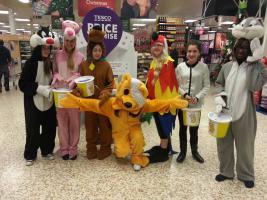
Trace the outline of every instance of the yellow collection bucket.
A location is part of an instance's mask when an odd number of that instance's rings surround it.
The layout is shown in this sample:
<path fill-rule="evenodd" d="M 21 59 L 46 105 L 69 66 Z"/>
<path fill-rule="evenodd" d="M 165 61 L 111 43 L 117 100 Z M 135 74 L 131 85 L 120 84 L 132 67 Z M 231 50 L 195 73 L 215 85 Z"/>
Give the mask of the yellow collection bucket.
<path fill-rule="evenodd" d="M 229 127 L 232 120 L 232 118 L 229 114 L 223 113 L 217 114 L 213 112 L 209 112 L 208 114 L 209 122 L 209 134 L 217 138 L 224 138 L 226 135 Z"/>
<path fill-rule="evenodd" d="M 55 105 L 57 108 L 62 108 L 62 107 L 59 102 L 60 100 L 66 96 L 66 94 L 72 92 L 72 90 L 65 88 L 60 88 L 56 89 L 53 89 L 53 93 Z"/>
<path fill-rule="evenodd" d="M 84 97 L 88 97 L 93 95 L 94 93 L 94 77 L 92 76 L 82 76 L 78 78 L 73 81 L 78 85 L 76 86 L 82 90 L 82 96 Z"/>
<path fill-rule="evenodd" d="M 183 117 L 183 122 L 185 126 L 195 127 L 199 125 L 200 121 L 201 113 L 201 109 L 199 108 L 184 108 L 186 109 L 182 109 Z"/>

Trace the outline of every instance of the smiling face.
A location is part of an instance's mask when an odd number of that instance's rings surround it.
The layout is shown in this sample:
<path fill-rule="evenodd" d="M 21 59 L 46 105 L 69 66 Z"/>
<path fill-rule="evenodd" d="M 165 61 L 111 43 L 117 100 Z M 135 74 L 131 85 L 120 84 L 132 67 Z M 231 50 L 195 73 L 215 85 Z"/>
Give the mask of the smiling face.
<path fill-rule="evenodd" d="M 98 44 L 96 45 L 95 45 L 92 51 L 92 56 L 94 60 L 99 60 L 102 56 L 103 51 L 102 50 L 101 46 Z"/>
<path fill-rule="evenodd" d="M 76 43 L 76 38 L 70 40 L 66 38 L 64 38 L 64 46 L 66 51 L 69 52 L 73 51 L 75 49 Z"/>
<path fill-rule="evenodd" d="M 241 39 L 238 40 L 235 45 L 234 49 L 234 53 L 236 60 L 240 63 L 244 62 L 251 53 L 250 49 L 250 45 L 249 40 L 241 38 Z"/>
<path fill-rule="evenodd" d="M 200 52 L 197 46 L 195 45 L 189 45 L 187 49 L 187 56 L 188 62 L 189 64 L 193 64 L 197 62 L 200 55 Z"/>
<path fill-rule="evenodd" d="M 163 44 L 159 42 L 155 42 L 155 45 L 154 43 L 151 49 L 151 53 L 154 57 L 158 58 L 162 55 L 164 46 Z"/>

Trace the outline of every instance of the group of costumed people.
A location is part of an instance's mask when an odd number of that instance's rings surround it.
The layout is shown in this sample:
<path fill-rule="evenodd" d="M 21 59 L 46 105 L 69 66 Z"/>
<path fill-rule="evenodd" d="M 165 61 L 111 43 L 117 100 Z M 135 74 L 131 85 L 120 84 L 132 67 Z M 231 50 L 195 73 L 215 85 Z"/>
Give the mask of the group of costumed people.
<path fill-rule="evenodd" d="M 175 68 L 173 60 L 168 54 L 166 39 L 164 36 L 153 33 L 151 41 L 151 53 L 153 57 L 147 77 L 146 85 L 128 74 L 124 74 L 119 84 L 115 86 L 111 66 L 105 59 L 104 33 L 99 26 L 93 27 L 88 36 L 87 59 L 82 55 L 76 47 L 76 35 L 80 29 L 80 25 L 70 20 L 62 21 L 64 36 L 63 48 L 55 53 L 53 63 L 50 59 L 51 48 L 58 45 L 57 39 L 47 28 L 43 28 L 31 37 L 30 43 L 33 48 L 32 56 L 26 63 L 19 81 L 19 86 L 24 95 L 25 120 L 26 124 L 26 141 L 24 157 L 28 166 L 32 165 L 37 157 L 37 152 L 39 147 L 44 158 L 50 160 L 54 159 L 53 151 L 55 146 L 56 126 L 58 126 L 59 146 L 58 154 L 65 160 L 75 160 L 77 156 L 77 147 L 80 135 L 80 112 L 85 111 L 87 159 L 104 159 L 112 154 L 111 144 L 114 143 L 114 152 L 117 158 L 125 158 L 129 156 L 133 167 L 137 171 L 151 163 L 163 162 L 169 160 L 169 155 L 174 153 L 171 142 L 171 134 L 175 124 L 176 115 L 178 114 L 179 124 L 180 151 L 176 161 L 181 164 L 187 156 L 187 127 L 183 124 L 181 108 L 201 108 L 210 86 L 208 66 L 200 61 L 201 47 L 198 41 L 190 41 L 187 46 L 187 61 L 181 63 Z M 263 56 L 261 49 L 259 38 L 263 36 L 263 27 L 256 18 L 247 18 L 233 30 L 233 34 L 237 39 L 233 52 L 233 60 L 223 66 L 217 81 L 219 91 L 215 98 L 216 113 L 229 112 L 233 119 L 227 134 L 225 138 L 217 139 L 218 153 L 220 165 L 219 173 L 215 178 L 218 182 L 234 179 L 234 142 L 237 150 L 237 178 L 243 182 L 248 189 L 254 186 L 254 145 L 256 130 L 256 116 L 252 95 L 254 91 L 260 89 L 267 80 L 267 72 L 260 60 Z M 145 142 L 140 120 L 144 113 L 153 113 L 158 134 L 161 143 L 144 152 Z M 93 96 L 83 98 L 81 89 L 76 86 L 74 80 L 80 76 L 89 76 L 94 76 L 95 90 Z M 198 151 L 198 126 L 194 127 L 189 127 L 191 152 L 194 159 L 199 163 L 203 163 L 204 159 Z M 73 91 L 60 101 L 62 108 L 54 108 L 52 88 L 61 88 L 65 87 Z M 100 148 L 96 147 L 100 142 Z"/>

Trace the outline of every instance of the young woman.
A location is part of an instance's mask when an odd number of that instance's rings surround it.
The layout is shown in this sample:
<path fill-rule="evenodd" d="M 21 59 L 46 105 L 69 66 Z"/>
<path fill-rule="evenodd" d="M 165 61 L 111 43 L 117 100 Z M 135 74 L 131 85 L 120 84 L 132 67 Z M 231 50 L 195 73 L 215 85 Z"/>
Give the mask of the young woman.
<path fill-rule="evenodd" d="M 167 99 L 171 98 L 178 97 L 178 83 L 176 78 L 173 64 L 173 60 L 167 53 L 164 49 L 167 45 L 165 37 L 156 33 L 152 34 L 151 48 L 151 52 L 153 59 L 150 65 L 150 69 L 147 76 L 147 86 L 149 94 L 148 97 L 151 99 Z M 153 113 L 158 133 L 160 137 L 160 145 L 152 147 L 148 152 L 150 163 L 163 162 L 168 160 L 168 154 L 172 151 L 170 142 L 170 138 L 172 130 L 175 124 L 176 110 L 172 110 L 168 113 Z"/>
<path fill-rule="evenodd" d="M 203 100 L 205 96 L 206 96 L 208 92 L 210 87 L 209 70 L 207 65 L 199 61 L 201 53 L 201 47 L 199 41 L 189 41 L 187 48 L 187 61 L 182 63 L 177 66 L 176 71 L 176 76 L 179 83 L 179 92 L 181 96 L 189 101 L 189 108 L 200 108 L 203 104 Z M 177 162 L 182 163 L 186 157 L 187 147 L 187 126 L 184 125 L 183 121 L 182 110 L 178 110 L 178 115 L 180 127 L 179 133 L 180 143 L 180 152 L 177 158 Z M 203 164 L 204 160 L 198 152 L 198 126 L 189 128 L 190 136 L 190 142 L 192 155 L 195 160 Z"/>
<path fill-rule="evenodd" d="M 44 30 L 39 30 L 38 34 L 34 34 L 31 38 L 30 42 L 32 47 L 35 47 L 29 60 L 26 61 L 19 81 L 19 88 L 24 94 L 25 124 L 26 122 L 26 141 L 24 153 L 24 157 L 26 161 L 26 166 L 31 166 L 37 157 L 37 153 L 39 146 L 42 155 L 45 159 L 52 160 L 54 159 L 53 152 L 55 144 L 56 126 L 56 112 L 54 107 L 50 85 L 52 78 L 52 63 L 50 59 L 51 46 L 38 44 L 38 41 L 45 39 L 43 34 Z M 46 36 L 48 39 L 48 30 Z M 50 42 L 54 39 L 51 37 Z M 39 38 L 36 40 L 33 38 Z"/>
<path fill-rule="evenodd" d="M 87 50 L 87 60 L 82 62 L 80 66 L 82 76 L 89 75 L 94 77 L 94 85 L 95 83 L 94 95 L 89 98 L 91 98 L 104 100 L 109 97 L 111 93 L 114 86 L 114 81 L 112 69 L 110 65 L 104 58 L 105 53 L 104 38 L 105 33 L 102 31 L 100 26 L 95 26 L 89 33 L 89 40 Z M 111 155 L 111 145 L 112 141 L 111 126 L 108 118 L 104 116 L 91 112 L 85 112 L 86 139 L 87 143 L 87 159 L 93 159 L 97 158 L 101 160 Z M 98 137 L 100 142 L 100 148 L 98 152 L 97 148 L 97 143 Z"/>
<path fill-rule="evenodd" d="M 78 31 L 75 30 L 71 31 L 64 31 L 64 40 L 63 49 L 57 51 L 55 55 L 54 66 L 54 74 L 53 87 L 59 88 L 64 87 L 69 89 L 73 89 L 75 85 L 74 79 L 80 76 L 79 71 L 79 67 L 80 63 L 84 60 L 84 56 L 80 53 L 76 47 L 76 35 L 75 35 Z M 57 116 L 58 126 L 59 142 L 60 148 L 58 152 L 63 160 L 75 160 L 77 157 L 77 148 L 80 136 L 80 113 L 78 109 L 64 108 L 57 108 Z M 72 21 L 68 22 L 80 27 L 77 23 Z"/>

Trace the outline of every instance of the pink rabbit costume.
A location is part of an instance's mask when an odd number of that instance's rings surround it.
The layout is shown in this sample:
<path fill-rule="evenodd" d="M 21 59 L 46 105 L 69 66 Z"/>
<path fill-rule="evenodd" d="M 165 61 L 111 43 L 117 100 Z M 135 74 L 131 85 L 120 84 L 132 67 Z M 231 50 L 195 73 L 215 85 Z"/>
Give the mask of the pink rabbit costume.
<path fill-rule="evenodd" d="M 84 56 L 76 48 L 76 34 L 80 31 L 80 27 L 75 21 L 65 20 L 67 21 L 62 21 L 62 25 L 64 33 L 64 45 L 62 50 L 58 50 L 55 55 L 54 63 L 53 67 L 54 72 L 54 76 L 52 84 L 54 88 L 61 88 L 63 87 L 71 89 L 75 86 L 74 79 L 80 76 L 79 69 L 80 63 L 84 60 Z M 77 158 L 77 148 L 80 136 L 80 113 L 78 109 L 64 108 L 57 108 L 57 114 L 59 142 L 60 147 L 58 151 L 59 155 L 65 160 L 71 159 L 73 160 Z M 74 42 L 73 46 L 74 50 L 69 51 L 66 46 L 69 41 Z M 72 67 L 69 67 L 70 58 L 71 59 Z"/>

